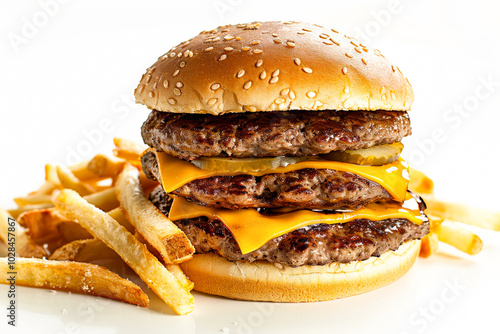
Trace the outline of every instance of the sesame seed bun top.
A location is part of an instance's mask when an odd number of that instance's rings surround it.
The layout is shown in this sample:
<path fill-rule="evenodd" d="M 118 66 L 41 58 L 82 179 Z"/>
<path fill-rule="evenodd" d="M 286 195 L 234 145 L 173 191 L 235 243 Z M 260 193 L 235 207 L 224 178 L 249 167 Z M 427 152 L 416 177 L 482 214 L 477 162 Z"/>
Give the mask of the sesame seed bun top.
<path fill-rule="evenodd" d="M 197 36 L 171 49 L 146 71 L 135 91 L 136 102 L 144 104 L 149 108 L 167 112 L 211 114 L 216 115 L 233 112 L 289 110 L 409 110 L 413 101 L 413 89 L 398 67 L 389 62 L 378 50 L 370 50 L 356 40 L 334 30 L 311 24 L 296 22 L 255 22 L 250 24 L 226 25 L 210 31 L 204 31 Z"/>

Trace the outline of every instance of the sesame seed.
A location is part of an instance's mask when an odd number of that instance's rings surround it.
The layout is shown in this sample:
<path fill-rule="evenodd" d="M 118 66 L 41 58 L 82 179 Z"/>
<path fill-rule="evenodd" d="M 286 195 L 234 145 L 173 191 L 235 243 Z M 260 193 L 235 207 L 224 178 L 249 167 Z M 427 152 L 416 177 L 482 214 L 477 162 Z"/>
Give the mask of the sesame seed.
<path fill-rule="evenodd" d="M 185 46 L 189 44 L 191 42 L 188 41 L 186 41 L 182 43 L 182 46 Z"/>
<path fill-rule="evenodd" d="M 151 79 L 151 75 L 149 73 L 146 77 L 146 78 L 145 82 L 148 83 L 149 83 Z"/>
<path fill-rule="evenodd" d="M 217 98 L 212 98 L 208 100 L 208 104 L 210 105 L 214 105 L 217 101 Z"/>
<path fill-rule="evenodd" d="M 312 73 L 312 69 L 305 67 L 301 69 L 304 71 L 304 72 L 309 74 Z"/>
<path fill-rule="evenodd" d="M 329 45 L 333 45 L 333 42 L 329 41 L 323 41 L 324 44 Z"/>
<path fill-rule="evenodd" d="M 174 58 L 176 55 L 176 53 L 174 52 L 172 52 L 168 55 L 172 58 Z"/>
<path fill-rule="evenodd" d="M 344 93 L 347 94 L 349 93 L 349 87 L 346 86 L 344 89 Z"/>
<path fill-rule="evenodd" d="M 356 47 L 354 48 L 356 52 L 361 53 L 362 53 L 360 49 Z"/>
<path fill-rule="evenodd" d="M 163 86 L 166 88 L 168 88 L 169 84 L 168 80 L 164 80 L 163 82 Z"/>
<path fill-rule="evenodd" d="M 391 99 L 395 99 L 396 97 L 394 92 L 392 90 L 390 93 Z"/>
<path fill-rule="evenodd" d="M 337 31 L 333 29 L 331 29 L 331 31 L 338 34 L 338 31 Z"/>
<path fill-rule="evenodd" d="M 259 49 L 256 49 L 254 50 L 253 51 L 254 54 L 259 54 L 263 52 L 263 51 Z"/>
<path fill-rule="evenodd" d="M 243 70 L 241 70 L 237 72 L 236 76 L 237 78 L 241 78 L 245 73 L 245 71 Z"/>
<path fill-rule="evenodd" d="M 181 69 L 182 68 L 186 66 L 186 62 L 182 61 L 180 64 Z"/>
<path fill-rule="evenodd" d="M 247 81 L 243 86 L 244 89 L 249 89 L 251 87 L 252 83 L 252 81 Z"/>
<path fill-rule="evenodd" d="M 179 72 L 178 68 L 173 74 L 173 77 L 177 76 Z"/>
<path fill-rule="evenodd" d="M 381 97 L 383 101 L 387 100 L 387 96 L 385 94 L 381 96 Z"/>
<path fill-rule="evenodd" d="M 381 94 L 385 94 L 385 88 L 383 85 L 380 90 L 380 92 Z"/>
<path fill-rule="evenodd" d="M 176 87 L 181 88 L 185 85 L 183 83 L 179 81 L 179 82 L 176 83 Z"/>
<path fill-rule="evenodd" d="M 255 65 L 256 67 L 260 67 L 263 63 L 263 61 L 262 60 L 258 60 Z"/>
<path fill-rule="evenodd" d="M 225 29 L 221 30 L 221 33 L 227 32 L 230 30 L 228 29 Z"/>
<path fill-rule="evenodd" d="M 262 80 L 266 78 L 266 74 L 267 75 L 265 70 L 261 72 L 259 76 L 260 79 Z"/>
<path fill-rule="evenodd" d="M 256 45 L 260 43 L 260 41 L 259 40 L 255 40 L 251 42 L 252 45 Z"/>
<path fill-rule="evenodd" d="M 154 92 L 150 91 L 149 93 L 149 97 L 152 98 L 155 96 Z"/>
<path fill-rule="evenodd" d="M 316 96 L 316 93 L 312 91 L 309 91 L 306 95 L 308 96 L 306 97 L 313 98 Z"/>
<path fill-rule="evenodd" d="M 287 88 L 283 89 L 280 93 L 280 95 L 284 96 L 289 95 L 287 94 L 291 91 L 290 90 L 289 88 Z"/>
<path fill-rule="evenodd" d="M 302 30 L 307 32 L 311 32 L 313 30 L 306 28 L 302 28 Z"/>
<path fill-rule="evenodd" d="M 330 41 L 338 46 L 340 46 L 340 43 L 331 38 L 330 37 Z"/>
<path fill-rule="evenodd" d="M 349 42 L 353 45 L 353 46 L 358 47 L 359 45 L 352 41 Z"/>
<path fill-rule="evenodd" d="M 392 71 L 395 72 L 396 70 L 395 66 L 393 65 L 391 65 Z"/>
<path fill-rule="evenodd" d="M 222 54 L 218 60 L 219 61 L 225 60 L 227 57 L 227 55 L 226 54 Z"/>
<path fill-rule="evenodd" d="M 353 56 L 351 54 L 347 53 L 344 54 L 349 58 L 353 58 Z"/>
<path fill-rule="evenodd" d="M 329 36 L 325 34 L 322 34 L 318 36 L 323 39 L 327 39 Z"/>
<path fill-rule="evenodd" d="M 289 94 L 288 94 L 291 99 L 294 100 L 295 98 L 296 97 L 294 92 L 292 91 L 291 90 Z"/>
<path fill-rule="evenodd" d="M 191 51 L 188 50 L 184 51 L 183 55 L 185 56 L 183 57 L 188 57 L 190 52 Z"/>
<path fill-rule="evenodd" d="M 283 42 L 279 39 L 274 39 L 274 42 L 278 44 L 282 43 Z"/>
<path fill-rule="evenodd" d="M 251 49 L 251 47 L 243 47 L 242 46 L 241 51 L 250 51 Z"/>
<path fill-rule="evenodd" d="M 280 72 L 279 68 L 278 70 L 273 71 L 272 75 L 270 76 L 274 77 L 278 76 Z"/>
<path fill-rule="evenodd" d="M 209 47 L 205 49 L 205 52 L 208 52 L 213 50 L 215 48 L 211 47 Z"/>
<path fill-rule="evenodd" d="M 183 52 L 179 52 L 177 55 L 178 58 L 181 58 L 183 54 L 181 53 Z"/>
<path fill-rule="evenodd" d="M 235 37 L 231 35 L 228 35 L 224 37 L 224 40 L 227 41 L 234 39 Z"/>
<path fill-rule="evenodd" d="M 364 46 L 362 50 L 366 52 L 370 51 L 365 47 Z"/>
<path fill-rule="evenodd" d="M 172 98 L 169 98 L 168 100 L 169 104 L 174 105 L 176 104 L 176 100 Z"/>
<path fill-rule="evenodd" d="M 153 89 L 157 90 L 155 89 L 157 89 L 157 85 L 158 83 L 156 80 L 153 84 Z"/>
<path fill-rule="evenodd" d="M 219 83 L 216 83 L 212 84 L 210 88 L 212 89 L 210 90 L 214 90 L 214 91 L 220 88 L 221 85 Z"/>
<path fill-rule="evenodd" d="M 302 61 L 298 58 L 296 58 L 295 57 L 294 62 L 297 66 L 300 66 L 301 62 Z"/>
<path fill-rule="evenodd" d="M 211 40 L 214 42 L 221 40 L 221 38 L 220 37 L 216 37 Z"/>
<path fill-rule="evenodd" d="M 289 40 L 286 44 L 291 47 L 295 47 L 295 43 L 290 41 Z"/>
<path fill-rule="evenodd" d="M 305 33 L 304 31 L 298 31 L 297 34 L 302 35 L 306 34 Z"/>
<path fill-rule="evenodd" d="M 274 100 L 274 101 L 276 104 L 280 104 L 285 102 L 286 101 L 283 97 L 279 97 Z"/>
<path fill-rule="evenodd" d="M 342 72 L 345 76 L 347 73 L 347 68 L 345 67 L 342 68 Z"/>
<path fill-rule="evenodd" d="M 277 75 L 276 77 L 272 77 L 269 82 L 270 84 L 274 84 L 274 83 L 278 82 L 279 78 Z"/>
<path fill-rule="evenodd" d="M 189 51 L 189 57 L 193 57 L 194 53 L 191 51 Z"/>
<path fill-rule="evenodd" d="M 278 34 L 274 33 L 271 35 L 274 37 L 278 37 Z"/>
<path fill-rule="evenodd" d="M 228 52 L 233 51 L 233 48 L 231 47 L 225 47 L 224 50 Z"/>
<path fill-rule="evenodd" d="M 145 85 L 140 85 L 140 87 L 138 89 L 138 93 L 141 94 L 142 94 L 142 93 L 144 89 Z"/>
<path fill-rule="evenodd" d="M 239 37 L 238 35 L 235 39 L 237 40 L 235 41 L 240 41 L 241 39 L 240 35 Z"/>
<path fill-rule="evenodd" d="M 177 88 L 174 88 L 174 94 L 178 96 L 179 96 L 183 93 Z"/>
<path fill-rule="evenodd" d="M 363 58 L 361 58 L 362 62 L 366 65 L 367 65 L 367 63 L 365 59 Z"/>

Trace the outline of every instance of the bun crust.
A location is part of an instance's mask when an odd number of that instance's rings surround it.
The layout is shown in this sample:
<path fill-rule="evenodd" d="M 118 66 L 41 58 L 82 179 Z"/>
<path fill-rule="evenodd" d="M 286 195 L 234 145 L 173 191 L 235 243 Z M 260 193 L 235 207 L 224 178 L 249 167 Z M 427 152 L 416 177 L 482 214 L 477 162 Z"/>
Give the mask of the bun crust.
<path fill-rule="evenodd" d="M 213 254 L 196 254 L 192 260 L 180 264 L 181 268 L 194 284 L 194 290 L 205 293 L 227 297 L 232 299 L 279 302 L 310 302 L 330 300 L 359 294 L 373 290 L 389 284 L 404 275 L 411 267 L 417 258 L 420 248 L 420 240 L 415 240 L 404 243 L 398 250 L 384 253 L 378 258 L 372 256 L 369 260 L 352 262 L 347 264 L 335 263 L 323 266 L 278 267 L 266 261 L 261 261 L 252 263 L 244 262 L 231 262 Z"/>
<path fill-rule="evenodd" d="M 357 41 L 334 30 L 310 24 L 297 22 L 257 22 L 250 24 L 230 25 L 203 32 L 189 41 L 183 42 L 158 59 L 143 76 L 135 92 L 136 100 L 149 108 L 167 112 L 211 114 L 216 115 L 233 112 L 291 110 L 397 110 L 408 111 L 413 101 L 412 87 L 402 73 L 377 50 L 370 50 Z"/>

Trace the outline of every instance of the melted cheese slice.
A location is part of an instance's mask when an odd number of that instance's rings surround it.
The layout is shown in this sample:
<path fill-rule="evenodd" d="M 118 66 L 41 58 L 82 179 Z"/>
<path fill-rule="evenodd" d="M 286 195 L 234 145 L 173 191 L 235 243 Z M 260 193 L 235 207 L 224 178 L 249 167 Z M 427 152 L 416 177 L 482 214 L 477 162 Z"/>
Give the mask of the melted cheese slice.
<path fill-rule="evenodd" d="M 195 218 L 203 216 L 213 219 L 217 218 L 229 229 L 239 246 L 243 255 L 261 247 L 272 239 L 306 226 L 314 224 L 326 224 L 345 223 L 355 219 L 366 219 L 377 221 L 392 218 L 405 218 L 416 224 L 420 225 L 426 218 L 422 216 L 415 199 L 411 198 L 402 203 L 393 202 L 377 203 L 371 203 L 358 210 L 346 212 L 327 213 L 308 210 L 300 210 L 287 213 L 272 215 L 264 215 L 253 209 L 230 210 L 207 207 L 188 201 L 182 197 L 175 196 L 169 214 L 171 220 Z"/>
<path fill-rule="evenodd" d="M 225 176 L 243 174 L 255 176 L 261 176 L 273 173 L 285 173 L 307 168 L 338 170 L 358 175 L 375 182 L 379 184 L 387 190 L 393 197 L 397 201 L 404 202 L 409 179 L 408 165 L 404 159 L 400 158 L 396 162 L 380 166 L 365 166 L 323 159 L 316 157 L 310 157 L 310 159 L 286 166 L 273 169 L 258 170 L 235 173 L 204 169 L 200 169 L 189 162 L 179 159 L 163 152 L 156 152 L 157 159 L 160 171 L 162 184 L 164 189 L 168 193 L 194 180 L 220 175 Z"/>

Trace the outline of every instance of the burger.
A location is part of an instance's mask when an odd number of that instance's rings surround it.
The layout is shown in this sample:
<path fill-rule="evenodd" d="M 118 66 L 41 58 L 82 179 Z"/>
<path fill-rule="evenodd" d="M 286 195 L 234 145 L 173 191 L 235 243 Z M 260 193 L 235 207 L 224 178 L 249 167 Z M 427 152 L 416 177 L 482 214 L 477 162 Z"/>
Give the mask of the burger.
<path fill-rule="evenodd" d="M 420 239 L 430 231 L 422 200 L 407 191 L 409 166 L 400 156 L 403 146 L 400 141 L 411 133 L 409 111 L 413 101 L 413 89 L 401 71 L 380 53 L 335 30 L 300 22 L 254 22 L 249 24 L 228 25 L 207 31 L 172 48 L 147 69 L 135 91 L 136 100 L 152 110 L 142 127 L 142 139 L 150 147 L 141 158 L 143 171 L 148 177 L 162 183 L 150 195 L 150 200 L 186 234 L 196 251 L 194 258 L 180 265 L 197 291 L 236 299 L 283 302 L 306 302 L 328 300 L 366 292 L 394 282 L 409 270 L 419 253 Z"/>

